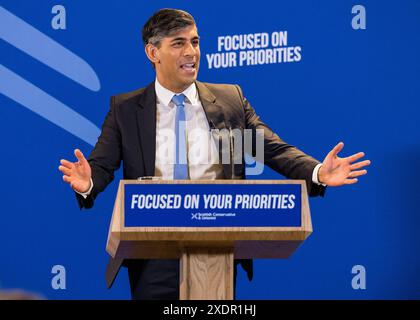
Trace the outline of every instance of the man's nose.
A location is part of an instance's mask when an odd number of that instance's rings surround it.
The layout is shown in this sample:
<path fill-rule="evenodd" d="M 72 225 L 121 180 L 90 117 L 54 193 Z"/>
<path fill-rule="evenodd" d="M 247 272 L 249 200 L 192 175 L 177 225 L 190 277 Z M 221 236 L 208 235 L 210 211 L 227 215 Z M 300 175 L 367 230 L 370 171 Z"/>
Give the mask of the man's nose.
<path fill-rule="evenodd" d="M 196 49 L 193 45 L 192 43 L 187 43 L 184 50 L 184 55 L 187 56 L 192 56 L 196 54 Z"/>

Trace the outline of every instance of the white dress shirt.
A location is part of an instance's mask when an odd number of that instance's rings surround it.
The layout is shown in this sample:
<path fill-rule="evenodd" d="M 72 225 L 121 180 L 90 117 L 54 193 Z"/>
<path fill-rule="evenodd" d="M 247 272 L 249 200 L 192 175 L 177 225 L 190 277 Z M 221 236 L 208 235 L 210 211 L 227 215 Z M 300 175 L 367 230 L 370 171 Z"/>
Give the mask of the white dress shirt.
<path fill-rule="evenodd" d="M 210 128 L 203 107 L 201 103 L 195 83 L 193 83 L 186 89 L 182 93 L 186 96 L 184 106 L 185 110 L 188 160 L 188 166 L 189 176 L 191 180 L 214 179 L 224 179 L 223 168 L 219 161 L 219 155 L 214 141 L 210 133 Z M 156 140 L 155 176 L 160 177 L 165 180 L 173 180 L 175 150 L 175 123 L 176 107 L 172 100 L 173 96 L 177 94 L 163 87 L 156 78 L 155 83 L 155 90 L 157 99 Z M 318 180 L 318 172 L 322 162 L 313 169 L 312 180 L 315 184 L 320 184 Z M 91 178 L 91 184 L 89 190 L 84 193 L 79 193 L 85 198 L 89 195 L 93 187 L 93 182 Z"/>

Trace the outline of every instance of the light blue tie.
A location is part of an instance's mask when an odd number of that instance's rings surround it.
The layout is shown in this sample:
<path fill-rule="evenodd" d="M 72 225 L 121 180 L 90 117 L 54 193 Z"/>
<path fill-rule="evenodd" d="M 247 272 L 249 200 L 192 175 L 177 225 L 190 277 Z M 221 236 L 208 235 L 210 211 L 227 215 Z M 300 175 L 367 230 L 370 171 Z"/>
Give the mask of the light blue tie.
<path fill-rule="evenodd" d="M 175 123 L 175 156 L 174 173 L 173 180 L 185 179 L 189 179 L 188 174 L 187 154 L 186 139 L 186 133 L 185 126 L 186 128 L 184 103 L 185 97 L 183 93 L 179 95 L 175 95 L 172 99 L 177 108 L 176 110 Z"/>

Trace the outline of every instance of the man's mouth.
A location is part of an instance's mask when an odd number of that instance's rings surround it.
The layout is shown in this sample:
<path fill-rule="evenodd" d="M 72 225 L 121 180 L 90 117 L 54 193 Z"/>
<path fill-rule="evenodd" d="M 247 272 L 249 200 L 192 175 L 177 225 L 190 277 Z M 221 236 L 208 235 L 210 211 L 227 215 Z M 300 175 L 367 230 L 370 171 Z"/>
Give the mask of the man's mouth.
<path fill-rule="evenodd" d="M 196 63 L 185 63 L 187 64 L 183 64 L 179 67 L 186 71 L 192 73 L 196 71 Z"/>

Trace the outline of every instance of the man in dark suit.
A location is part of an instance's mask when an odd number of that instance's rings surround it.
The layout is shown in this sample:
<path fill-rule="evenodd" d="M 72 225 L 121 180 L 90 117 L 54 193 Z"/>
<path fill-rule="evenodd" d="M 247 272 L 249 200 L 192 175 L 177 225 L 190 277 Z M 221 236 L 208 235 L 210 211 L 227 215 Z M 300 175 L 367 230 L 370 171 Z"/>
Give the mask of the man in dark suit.
<path fill-rule="evenodd" d="M 206 161 L 208 154 L 201 153 L 196 161 L 191 161 L 192 140 L 188 133 L 198 129 L 207 132 L 214 130 L 236 130 L 242 133 L 246 130 L 263 132 L 263 160 L 266 165 L 290 179 L 305 179 L 310 196 L 324 195 L 326 186 L 338 186 L 357 182 L 357 177 L 367 173 L 362 168 L 370 164 L 369 160 L 355 162 L 365 155 L 361 152 L 346 158 L 336 156 L 343 147 L 343 142 L 336 145 L 321 163 L 279 138 L 257 115 L 243 94 L 240 86 L 203 83 L 196 80 L 200 61 L 199 38 L 195 22 L 192 16 L 183 10 L 163 9 L 155 13 L 144 25 L 142 34 L 146 54 L 156 71 L 156 80 L 145 88 L 112 97 L 110 110 L 105 119 L 100 137 L 88 160 L 76 149 L 77 163 L 62 159 L 59 169 L 64 175 L 63 180 L 71 185 L 76 194 L 80 208 L 91 208 L 97 195 L 114 179 L 114 173 L 123 161 L 124 179 L 135 179 L 146 176 L 159 176 L 165 179 L 216 179 L 245 178 L 245 165 L 243 161 L 234 164 L 221 162 L 224 150 L 214 148 L 214 137 L 209 135 L 208 143 L 211 156 L 219 161 Z M 136 299 L 179 299 L 179 260 L 128 260 L 123 263 L 128 268 L 132 297 Z M 237 260 L 234 265 L 241 264 L 251 280 L 252 276 L 252 260 Z M 170 143 L 165 146 L 165 132 L 175 132 L 175 140 Z M 240 153 L 239 158 L 243 159 L 244 155 Z M 118 263 L 114 270 L 120 267 Z M 186 161 L 180 161 L 184 157 Z"/>

